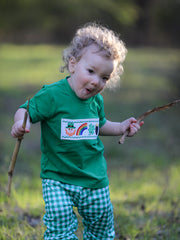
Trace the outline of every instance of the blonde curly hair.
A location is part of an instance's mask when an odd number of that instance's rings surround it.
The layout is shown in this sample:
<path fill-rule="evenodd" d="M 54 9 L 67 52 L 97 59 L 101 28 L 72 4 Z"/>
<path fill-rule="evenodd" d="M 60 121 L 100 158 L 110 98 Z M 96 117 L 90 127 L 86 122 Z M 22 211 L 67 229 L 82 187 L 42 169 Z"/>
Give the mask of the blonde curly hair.
<path fill-rule="evenodd" d="M 125 47 L 124 43 L 120 40 L 119 36 L 117 35 L 111 30 L 103 26 L 99 25 L 95 23 L 91 23 L 87 24 L 83 27 L 78 29 L 69 47 L 63 50 L 63 60 L 65 64 L 60 70 L 64 73 L 64 69 L 68 69 L 69 61 L 71 57 L 73 57 L 78 61 L 79 61 L 83 53 L 83 49 L 93 44 L 97 45 L 99 49 L 99 51 L 102 51 L 105 56 L 113 60 L 117 61 L 117 66 L 113 73 L 112 72 L 110 80 L 107 83 L 107 87 L 115 87 L 120 79 L 120 77 L 123 73 L 123 68 L 122 64 L 124 61 L 126 56 L 127 50 Z"/>

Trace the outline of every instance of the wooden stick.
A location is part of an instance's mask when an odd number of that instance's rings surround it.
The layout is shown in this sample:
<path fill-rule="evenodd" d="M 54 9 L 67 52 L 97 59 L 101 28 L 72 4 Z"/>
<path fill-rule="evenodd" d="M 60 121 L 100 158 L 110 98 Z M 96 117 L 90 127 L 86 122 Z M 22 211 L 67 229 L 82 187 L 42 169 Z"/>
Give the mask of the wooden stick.
<path fill-rule="evenodd" d="M 12 156 L 11 162 L 8 170 L 8 182 L 7 195 L 10 196 L 11 188 L 13 174 L 17 158 L 21 143 L 21 142 L 23 138 L 24 137 L 19 137 L 17 140 Z M 29 104 L 29 100 L 31 99 L 28 99 L 28 102 L 27 109 L 24 115 L 24 119 L 23 121 L 22 128 L 25 129 L 28 116 Z"/>
<path fill-rule="evenodd" d="M 143 114 L 137 119 L 137 123 L 139 123 L 146 117 L 151 114 L 155 112 L 161 111 L 169 108 L 180 102 L 180 99 L 176 100 L 172 102 L 162 106 L 156 107 L 150 110 L 149 110 Z M 119 142 L 119 144 L 123 144 L 125 140 L 126 136 L 128 136 L 129 132 L 129 130 L 127 130 L 120 139 Z"/>

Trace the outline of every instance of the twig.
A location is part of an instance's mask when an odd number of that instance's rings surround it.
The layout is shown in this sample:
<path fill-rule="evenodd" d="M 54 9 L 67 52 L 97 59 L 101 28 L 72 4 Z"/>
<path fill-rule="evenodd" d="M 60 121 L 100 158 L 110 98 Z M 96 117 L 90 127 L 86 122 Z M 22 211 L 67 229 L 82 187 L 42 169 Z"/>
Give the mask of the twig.
<path fill-rule="evenodd" d="M 137 119 L 137 123 L 139 123 L 146 117 L 151 114 L 155 112 L 161 111 L 167 109 L 168 109 L 176 104 L 180 102 L 180 99 L 176 100 L 172 102 L 162 106 L 156 107 L 150 110 L 149 110 L 143 114 Z M 119 144 L 123 144 L 125 140 L 125 137 L 128 136 L 129 132 L 129 130 L 127 130 L 120 139 L 119 142 Z"/>
<path fill-rule="evenodd" d="M 23 138 L 24 137 L 19 137 L 17 140 L 12 156 L 11 162 L 9 167 L 8 174 L 8 182 L 7 195 L 10 196 L 11 188 L 13 174 L 17 158 L 21 143 L 21 142 Z M 30 99 L 28 99 L 28 102 L 27 109 L 24 115 L 24 119 L 23 121 L 22 128 L 25 129 L 28 116 L 29 104 Z"/>

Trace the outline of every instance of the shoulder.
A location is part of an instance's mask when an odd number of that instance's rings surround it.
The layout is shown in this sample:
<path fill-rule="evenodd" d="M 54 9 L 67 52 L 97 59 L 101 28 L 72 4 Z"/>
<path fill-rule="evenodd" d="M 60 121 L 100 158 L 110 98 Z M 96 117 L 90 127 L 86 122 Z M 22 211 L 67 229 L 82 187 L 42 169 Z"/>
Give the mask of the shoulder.
<path fill-rule="evenodd" d="M 56 96 L 58 92 L 59 94 L 58 95 L 62 95 L 60 94 L 62 91 L 62 93 L 65 92 L 65 79 L 61 79 L 63 80 L 60 80 L 57 82 L 51 84 L 45 85 L 44 84 L 38 93 L 38 95 L 44 95 L 48 97 L 53 97 L 53 99 L 55 95 Z"/>
<path fill-rule="evenodd" d="M 45 85 L 41 88 L 44 90 L 47 90 L 52 91 L 58 89 L 58 90 L 64 86 L 65 86 L 66 79 L 62 79 L 58 81 L 51 84 Z"/>

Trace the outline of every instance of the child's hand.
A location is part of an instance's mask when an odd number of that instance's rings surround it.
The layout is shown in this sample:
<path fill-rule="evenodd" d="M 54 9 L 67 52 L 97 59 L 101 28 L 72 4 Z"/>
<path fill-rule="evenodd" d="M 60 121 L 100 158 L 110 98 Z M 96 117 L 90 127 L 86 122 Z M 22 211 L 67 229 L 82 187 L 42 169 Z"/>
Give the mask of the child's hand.
<path fill-rule="evenodd" d="M 25 133 L 29 133 L 30 131 L 30 125 L 29 121 L 27 121 L 26 126 L 26 127 L 24 130 L 22 126 L 23 124 L 23 120 L 19 120 L 17 121 L 16 121 L 12 127 L 11 134 L 14 138 L 18 138 L 23 136 Z"/>
<path fill-rule="evenodd" d="M 132 136 L 133 136 L 138 132 L 140 128 L 144 123 L 142 120 L 139 124 L 136 119 L 132 117 L 133 118 L 130 118 L 126 120 L 121 123 L 125 134 L 126 131 L 130 131 L 129 132 L 127 136 L 131 137 Z"/>

